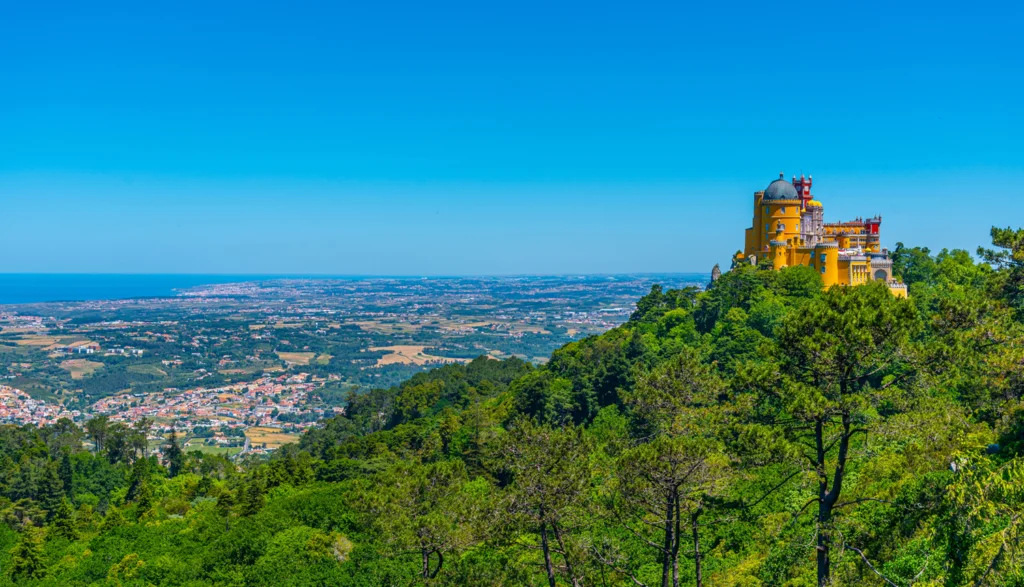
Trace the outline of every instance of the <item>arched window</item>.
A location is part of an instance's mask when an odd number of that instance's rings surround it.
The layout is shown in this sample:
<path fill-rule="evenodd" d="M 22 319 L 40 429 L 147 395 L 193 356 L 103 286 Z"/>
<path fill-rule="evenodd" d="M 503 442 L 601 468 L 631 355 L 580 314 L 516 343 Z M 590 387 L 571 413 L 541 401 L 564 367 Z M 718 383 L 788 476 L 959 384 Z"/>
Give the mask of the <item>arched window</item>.
<path fill-rule="evenodd" d="M 887 278 L 887 274 L 885 270 L 881 269 L 880 269 L 875 272 L 874 277 L 877 280 L 886 280 Z"/>

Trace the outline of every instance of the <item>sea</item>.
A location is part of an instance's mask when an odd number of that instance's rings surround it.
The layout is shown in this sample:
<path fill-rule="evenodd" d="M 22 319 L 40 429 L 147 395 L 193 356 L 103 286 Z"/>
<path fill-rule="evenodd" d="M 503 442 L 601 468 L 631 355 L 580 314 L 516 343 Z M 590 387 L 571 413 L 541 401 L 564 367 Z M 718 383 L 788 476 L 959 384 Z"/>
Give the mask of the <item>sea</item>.
<path fill-rule="evenodd" d="M 185 289 L 206 285 L 287 279 L 335 279 L 350 280 L 373 279 L 424 279 L 410 276 L 313 275 L 173 274 L 64 274 L 0 273 L 0 305 L 101 300 L 110 300 L 175 296 Z M 699 283 L 707 283 L 710 274 L 672 274 L 639 274 L 635 275 L 657 276 L 676 281 Z M 556 277 L 587 279 L 605 279 L 612 276 L 577 276 L 563 275 Z M 434 276 L 435 279 L 454 278 L 459 276 Z"/>
<path fill-rule="evenodd" d="M 0 305 L 68 301 L 103 300 L 173 296 L 183 289 L 204 285 L 273 279 L 275 276 L 257 275 L 146 274 L 0 274 Z"/>

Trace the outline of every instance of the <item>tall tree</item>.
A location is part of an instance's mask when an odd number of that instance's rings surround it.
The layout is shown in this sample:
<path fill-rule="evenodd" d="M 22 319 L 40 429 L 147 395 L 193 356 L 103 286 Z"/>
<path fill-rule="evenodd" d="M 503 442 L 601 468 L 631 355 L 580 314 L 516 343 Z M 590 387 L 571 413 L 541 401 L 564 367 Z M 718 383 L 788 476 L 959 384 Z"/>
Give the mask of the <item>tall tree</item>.
<path fill-rule="evenodd" d="M 998 269 L 995 286 L 999 294 L 1020 314 L 1024 313 L 1024 229 L 1001 228 L 992 227 L 991 234 L 994 249 L 978 248 L 978 255 Z"/>
<path fill-rule="evenodd" d="M 877 407 L 885 401 L 897 399 L 901 387 L 914 372 L 910 340 L 918 325 L 915 309 L 909 301 L 893 297 L 884 284 L 876 283 L 858 287 L 833 287 L 821 298 L 790 314 L 779 328 L 778 346 L 781 350 L 781 378 L 770 392 L 778 401 L 778 420 L 800 450 L 818 478 L 815 496 L 808 504 L 817 504 L 817 581 L 820 586 L 829 585 L 833 544 L 833 513 L 843 503 L 839 501 L 851 467 L 851 446 L 857 435 L 867 433 L 872 420 L 882 417 Z"/>
<path fill-rule="evenodd" d="M 948 570 L 947 585 L 1019 585 L 1024 579 L 1024 550 L 1020 547 L 1024 540 L 1024 459 L 1018 458 L 999 464 L 990 459 L 959 455 L 954 459 L 955 481 L 947 486 L 945 518 L 940 525 L 937 534 L 938 547 L 944 549 Z"/>
<path fill-rule="evenodd" d="M 95 453 L 100 454 L 103 450 L 105 446 L 108 433 L 109 423 L 109 416 L 101 415 L 93 418 L 86 422 L 86 431 L 93 441 Z"/>
<path fill-rule="evenodd" d="M 18 542 L 11 550 L 10 576 L 13 582 L 24 580 L 40 579 L 46 576 L 46 570 L 43 558 L 43 534 L 42 529 L 29 524 L 20 533 Z"/>
<path fill-rule="evenodd" d="M 70 455 L 67 451 L 63 451 L 58 469 L 58 474 L 62 482 L 64 494 L 70 497 L 74 495 L 74 470 Z"/>
<path fill-rule="evenodd" d="M 142 417 L 133 424 L 130 443 L 135 455 L 136 460 L 140 458 L 144 459 L 148 457 L 148 440 L 149 432 L 154 422 L 147 417 Z"/>
<path fill-rule="evenodd" d="M 416 553 L 420 559 L 419 576 L 425 581 L 435 578 L 443 570 L 446 559 L 473 543 L 481 533 L 481 525 L 488 510 L 487 485 L 472 482 L 468 479 L 465 464 L 455 459 L 423 465 L 404 462 L 378 474 L 358 493 L 355 501 L 368 522 L 386 546 L 387 556 Z"/>
<path fill-rule="evenodd" d="M 577 513 L 586 506 L 590 475 L 589 458 L 590 447 L 582 428 L 571 426 L 560 428 L 537 424 L 530 419 L 521 419 L 515 423 L 501 444 L 499 451 L 504 472 L 511 477 L 508 507 L 509 513 L 528 531 L 537 537 L 549 586 L 556 587 L 557 575 L 564 573 L 573 585 L 581 584 L 582 574 L 568 532 Z M 552 555 L 562 555 L 563 564 L 559 566 Z"/>
<path fill-rule="evenodd" d="M 615 504 L 616 514 L 628 530 L 657 552 L 662 563 L 661 586 L 679 585 L 678 557 L 682 544 L 690 539 L 698 585 L 702 585 L 702 556 L 699 531 L 700 517 L 708 496 L 724 478 L 729 463 L 723 453 L 711 442 L 704 438 L 679 436 L 659 436 L 651 442 L 642 444 L 624 453 L 620 459 L 618 490 Z"/>
<path fill-rule="evenodd" d="M 33 498 L 38 502 L 40 506 L 48 512 L 48 519 L 52 519 L 59 505 L 61 500 L 65 495 L 65 485 L 60 476 L 57 463 L 48 460 L 41 468 L 40 475 L 37 481 L 36 488 Z"/>
<path fill-rule="evenodd" d="M 51 455 L 56 456 L 64 452 L 76 452 L 81 450 L 81 441 L 83 434 L 81 429 L 73 422 L 67 418 L 60 418 L 53 425 L 48 428 L 46 433 L 47 439 L 47 443 L 50 448 Z"/>
<path fill-rule="evenodd" d="M 78 533 L 74 516 L 74 510 L 70 502 L 67 498 L 63 498 L 60 503 L 56 511 L 53 521 L 53 529 L 56 535 L 71 540 L 77 539 Z"/>
<path fill-rule="evenodd" d="M 107 459 L 112 464 L 120 463 L 131 464 L 135 459 L 137 442 L 135 440 L 136 436 L 128 426 L 121 422 L 115 422 L 107 426 L 104 432 L 104 447 Z"/>
<path fill-rule="evenodd" d="M 240 493 L 239 505 L 240 507 L 240 515 L 245 516 L 252 516 L 259 512 L 265 504 L 265 485 L 263 480 L 257 475 L 253 475 L 243 487 Z"/>
<path fill-rule="evenodd" d="M 139 497 L 143 492 L 143 488 L 149 486 L 150 468 L 150 464 L 148 459 L 138 459 L 133 463 L 129 479 L 129 485 L 125 499 L 130 502 L 137 501 Z"/>
<path fill-rule="evenodd" d="M 169 472 L 169 476 L 173 478 L 180 474 L 183 470 L 185 465 L 185 456 L 178 442 L 176 431 L 172 428 L 165 451 L 165 457 L 168 464 Z"/>
<path fill-rule="evenodd" d="M 703 361 L 695 349 L 685 349 L 672 360 L 638 377 L 635 390 L 626 396 L 626 403 L 631 408 L 638 432 L 651 440 L 623 453 L 619 460 L 617 489 L 613 509 L 616 516 L 628 530 L 657 552 L 662 562 L 661 586 L 666 587 L 679 584 L 678 558 L 683 542 L 688 535 L 698 587 L 704 584 L 700 535 L 701 517 L 711 499 L 721 493 L 729 477 L 729 460 L 724 451 L 721 435 L 729 419 L 730 407 L 725 396 L 726 389 L 714 366 Z"/>

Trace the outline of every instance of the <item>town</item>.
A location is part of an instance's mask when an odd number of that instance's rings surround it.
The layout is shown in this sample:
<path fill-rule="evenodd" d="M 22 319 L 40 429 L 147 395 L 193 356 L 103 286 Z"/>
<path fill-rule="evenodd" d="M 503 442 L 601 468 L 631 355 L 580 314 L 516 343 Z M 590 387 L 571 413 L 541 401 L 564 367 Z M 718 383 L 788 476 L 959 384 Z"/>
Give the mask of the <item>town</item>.
<path fill-rule="evenodd" d="M 516 357 L 541 365 L 558 346 L 611 329 L 625 321 L 635 308 L 635 300 L 657 282 L 673 287 L 703 286 L 709 278 L 704 275 L 390 279 L 287 279 L 210 285 L 184 289 L 172 297 L 27 304 L 0 306 L 0 423 L 45 425 L 66 418 L 80 424 L 99 415 L 130 424 L 146 419 L 154 448 L 173 430 L 184 437 L 186 448 L 229 455 L 259 454 L 293 441 L 322 418 L 344 411 L 347 394 L 395 385 L 418 372 L 440 365 L 486 356 L 497 359 Z"/>

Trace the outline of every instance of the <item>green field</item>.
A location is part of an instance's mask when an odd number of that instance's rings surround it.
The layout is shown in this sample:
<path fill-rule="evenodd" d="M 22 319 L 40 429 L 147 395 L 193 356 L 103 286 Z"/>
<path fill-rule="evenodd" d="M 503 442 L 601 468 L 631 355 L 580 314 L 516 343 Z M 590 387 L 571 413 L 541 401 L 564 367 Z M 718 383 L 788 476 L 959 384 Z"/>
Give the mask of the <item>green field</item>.
<path fill-rule="evenodd" d="M 166 377 L 167 373 L 155 365 L 151 364 L 145 364 L 143 365 L 132 365 L 127 367 L 127 371 L 131 373 L 150 375 L 161 377 Z"/>
<path fill-rule="evenodd" d="M 199 451 L 205 454 L 214 454 L 228 456 L 232 456 L 238 453 L 243 449 L 239 446 L 233 447 L 212 446 L 204 444 L 203 439 L 192 439 L 187 442 L 183 448 L 186 452 Z"/>

